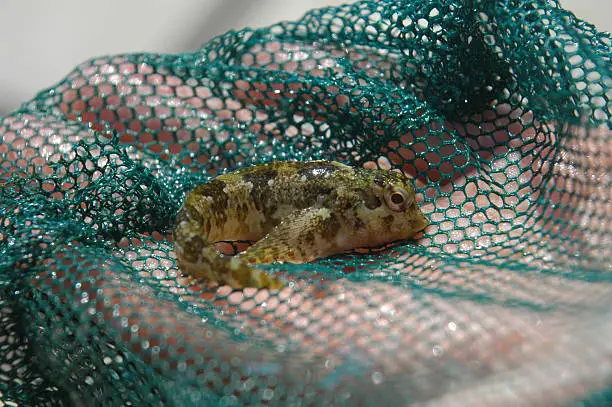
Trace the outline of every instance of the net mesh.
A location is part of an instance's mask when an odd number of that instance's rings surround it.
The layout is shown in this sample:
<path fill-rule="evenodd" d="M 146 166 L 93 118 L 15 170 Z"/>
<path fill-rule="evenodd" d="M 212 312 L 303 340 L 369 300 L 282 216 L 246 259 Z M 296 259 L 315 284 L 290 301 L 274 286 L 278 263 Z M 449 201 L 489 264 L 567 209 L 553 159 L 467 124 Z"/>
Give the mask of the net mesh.
<path fill-rule="evenodd" d="M 57 84 L 0 121 L 0 405 L 426 405 L 609 405 L 612 401 L 612 295 L 611 115 L 612 111 L 611 38 L 561 8 L 554 0 L 512 0 L 484 1 L 430 0 L 426 1 L 368 1 L 311 11 L 298 21 L 222 34 L 196 52 L 177 55 L 135 54 L 95 58 L 80 65 Z M 214 175 L 255 163 L 291 159 L 328 159 L 371 168 L 399 169 L 415 179 L 418 203 L 431 222 L 419 242 L 329 258 L 302 265 L 275 264 L 265 268 L 293 282 L 280 292 L 207 286 L 180 275 L 170 240 L 174 217 L 187 192 Z M 241 250 L 241 242 L 225 244 L 226 252 Z"/>

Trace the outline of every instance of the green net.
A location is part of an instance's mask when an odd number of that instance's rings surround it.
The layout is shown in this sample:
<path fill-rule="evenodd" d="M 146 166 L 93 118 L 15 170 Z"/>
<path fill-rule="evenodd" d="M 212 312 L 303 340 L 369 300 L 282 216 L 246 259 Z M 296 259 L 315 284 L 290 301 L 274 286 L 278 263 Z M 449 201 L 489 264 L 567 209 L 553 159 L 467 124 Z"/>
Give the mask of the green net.
<path fill-rule="evenodd" d="M 177 55 L 135 54 L 91 59 L 0 123 L 0 405 L 396 405 L 447 406 L 609 405 L 612 401 L 612 287 L 612 140 L 610 136 L 612 108 L 611 38 L 561 8 L 554 0 L 456 1 L 385 1 L 379 0 L 311 11 L 298 21 L 220 35 L 196 52 Z M 171 237 L 174 216 L 188 191 L 217 174 L 268 160 L 336 159 L 355 166 L 401 169 L 416 181 L 418 202 L 431 223 L 420 240 L 367 253 L 358 252 L 300 265 L 276 264 L 265 267 L 294 283 L 280 292 L 205 286 L 181 275 L 176 266 Z"/>

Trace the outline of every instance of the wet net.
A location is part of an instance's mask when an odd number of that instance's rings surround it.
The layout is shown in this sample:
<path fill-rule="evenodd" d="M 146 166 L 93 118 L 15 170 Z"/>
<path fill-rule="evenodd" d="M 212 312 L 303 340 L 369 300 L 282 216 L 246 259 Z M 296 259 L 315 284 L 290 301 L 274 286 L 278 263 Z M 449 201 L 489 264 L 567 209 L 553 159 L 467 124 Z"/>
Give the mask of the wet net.
<path fill-rule="evenodd" d="M 610 136 L 612 107 L 611 38 L 564 10 L 554 0 L 420 1 L 368 1 L 311 11 L 298 21 L 227 33 L 213 39 L 196 52 L 177 55 L 133 54 L 91 59 L 0 122 L 0 405 L 276 405 L 280 406 L 367 405 L 471 406 L 608 405 L 612 402 L 612 140 Z M 196 282 L 178 272 L 170 236 L 175 215 L 187 191 L 218 174 L 258 162 L 328 158 L 357 166 L 402 170 L 416 181 L 418 202 L 431 223 L 419 241 L 322 259 L 305 265 L 273 264 L 265 268 L 292 282 L 283 291 L 232 290 Z M 241 250 L 239 243 L 226 243 L 226 252 Z"/>

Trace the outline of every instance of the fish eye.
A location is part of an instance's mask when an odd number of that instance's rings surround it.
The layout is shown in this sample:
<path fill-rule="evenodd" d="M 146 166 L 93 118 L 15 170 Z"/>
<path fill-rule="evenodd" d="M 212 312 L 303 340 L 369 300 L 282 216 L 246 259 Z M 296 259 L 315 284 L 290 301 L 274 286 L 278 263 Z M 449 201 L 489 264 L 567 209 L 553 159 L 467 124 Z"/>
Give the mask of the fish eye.
<path fill-rule="evenodd" d="M 385 193 L 385 200 L 388 206 L 391 210 L 398 211 L 402 211 L 411 204 L 409 195 L 407 191 L 401 188 L 393 187 L 389 187 Z"/>
<path fill-rule="evenodd" d="M 395 204 L 402 204 L 404 201 L 404 197 L 401 193 L 397 192 L 393 192 L 391 195 L 391 201 Z"/>

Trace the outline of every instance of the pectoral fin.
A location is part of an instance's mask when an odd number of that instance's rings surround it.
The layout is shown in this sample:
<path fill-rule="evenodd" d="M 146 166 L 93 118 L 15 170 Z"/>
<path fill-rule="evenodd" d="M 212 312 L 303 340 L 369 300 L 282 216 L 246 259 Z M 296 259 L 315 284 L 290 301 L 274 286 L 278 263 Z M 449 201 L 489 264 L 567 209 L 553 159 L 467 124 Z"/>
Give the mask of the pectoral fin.
<path fill-rule="evenodd" d="M 335 237 L 340 228 L 340 224 L 336 216 L 326 208 L 308 208 L 292 214 L 288 216 L 268 234 L 245 251 L 237 255 L 243 262 L 265 264 L 277 261 L 295 263 L 302 263 L 307 262 L 336 253 L 338 249 L 335 243 Z"/>

